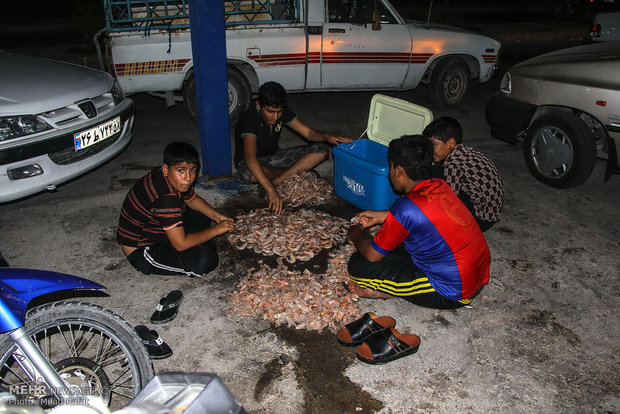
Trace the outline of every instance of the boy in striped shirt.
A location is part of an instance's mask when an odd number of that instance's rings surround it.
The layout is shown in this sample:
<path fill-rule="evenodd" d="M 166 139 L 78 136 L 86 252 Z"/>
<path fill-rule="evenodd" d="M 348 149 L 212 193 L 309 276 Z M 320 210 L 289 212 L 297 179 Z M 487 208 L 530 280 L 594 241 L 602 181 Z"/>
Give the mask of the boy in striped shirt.
<path fill-rule="evenodd" d="M 129 191 L 122 206 L 116 238 L 123 252 L 132 266 L 143 273 L 169 275 L 175 274 L 200 277 L 216 268 L 218 263 L 218 255 L 211 239 L 234 229 L 234 220 L 218 212 L 196 193 L 193 187 L 200 167 L 199 155 L 196 149 L 188 143 L 174 142 L 165 147 L 163 164 L 139 180 Z"/>

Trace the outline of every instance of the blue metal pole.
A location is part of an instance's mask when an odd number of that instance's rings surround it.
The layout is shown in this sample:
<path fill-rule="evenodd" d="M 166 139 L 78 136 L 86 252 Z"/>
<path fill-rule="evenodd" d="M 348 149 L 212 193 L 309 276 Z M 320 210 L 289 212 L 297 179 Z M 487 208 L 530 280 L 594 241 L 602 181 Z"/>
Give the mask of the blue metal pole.
<path fill-rule="evenodd" d="M 215 177 L 231 175 L 232 171 L 228 103 L 224 7 L 224 2 L 220 0 L 190 0 L 189 4 L 192 47 L 198 118 L 200 137 L 203 173 L 207 174 L 211 177 Z"/>

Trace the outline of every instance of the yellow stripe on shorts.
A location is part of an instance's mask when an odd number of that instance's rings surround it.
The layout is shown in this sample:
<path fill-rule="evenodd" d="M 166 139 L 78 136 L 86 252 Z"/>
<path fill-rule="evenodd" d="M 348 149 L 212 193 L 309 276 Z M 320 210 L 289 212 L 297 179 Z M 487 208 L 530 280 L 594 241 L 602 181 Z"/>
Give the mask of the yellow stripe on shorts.
<path fill-rule="evenodd" d="M 400 283 L 382 279 L 374 279 L 362 278 L 350 276 L 352 280 L 362 287 L 384 292 L 394 296 L 411 296 L 419 294 L 435 292 L 430 283 L 427 277 L 420 278 L 405 282 L 400 282 Z"/>

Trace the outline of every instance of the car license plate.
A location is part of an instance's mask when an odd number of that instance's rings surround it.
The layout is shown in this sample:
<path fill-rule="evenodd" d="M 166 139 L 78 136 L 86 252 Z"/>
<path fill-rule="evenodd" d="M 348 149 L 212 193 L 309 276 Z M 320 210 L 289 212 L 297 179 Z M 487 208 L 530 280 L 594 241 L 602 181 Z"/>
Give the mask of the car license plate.
<path fill-rule="evenodd" d="M 120 116 L 88 130 L 77 133 L 74 136 L 75 151 L 78 151 L 93 145 L 106 139 L 121 131 L 121 119 Z"/>

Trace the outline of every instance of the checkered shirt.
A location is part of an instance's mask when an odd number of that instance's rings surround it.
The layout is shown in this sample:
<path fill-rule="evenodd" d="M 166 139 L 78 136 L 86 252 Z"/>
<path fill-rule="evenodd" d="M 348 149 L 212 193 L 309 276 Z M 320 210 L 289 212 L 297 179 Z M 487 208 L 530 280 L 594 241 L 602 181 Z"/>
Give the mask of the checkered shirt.
<path fill-rule="evenodd" d="M 468 195 L 473 204 L 475 216 L 480 219 L 492 222 L 499 221 L 503 206 L 504 194 L 503 186 L 499 172 L 493 162 L 486 156 L 474 148 L 459 144 L 453 150 L 444 161 L 444 175 L 447 182 L 457 195 L 462 192 Z"/>

